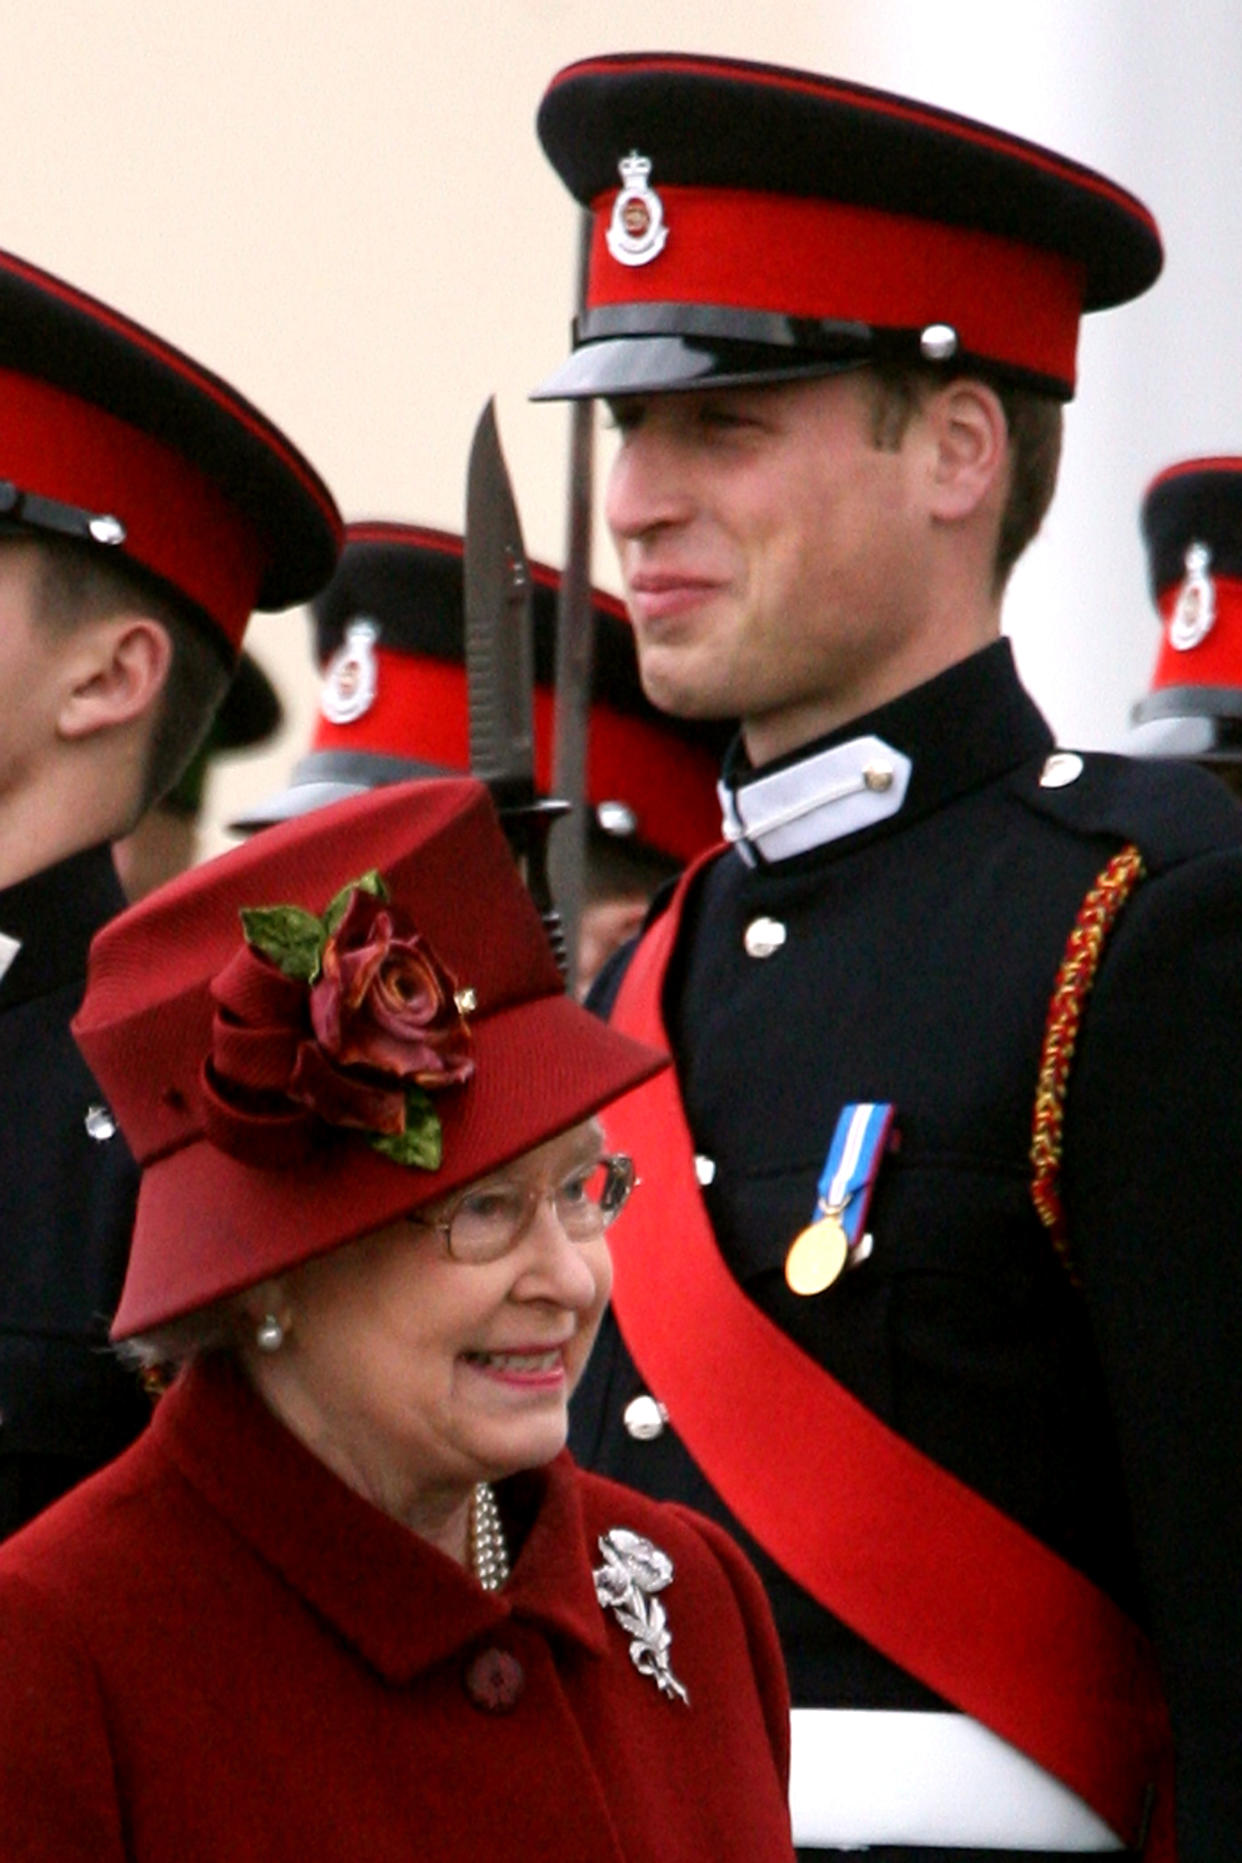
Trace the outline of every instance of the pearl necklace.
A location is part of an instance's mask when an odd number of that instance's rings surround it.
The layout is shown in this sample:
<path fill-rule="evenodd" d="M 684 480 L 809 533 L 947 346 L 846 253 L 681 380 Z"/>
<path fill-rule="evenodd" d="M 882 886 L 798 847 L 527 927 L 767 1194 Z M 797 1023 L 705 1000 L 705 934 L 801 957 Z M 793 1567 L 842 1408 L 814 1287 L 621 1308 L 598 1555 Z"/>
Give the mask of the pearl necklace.
<path fill-rule="evenodd" d="M 497 1503 L 490 1484 L 482 1482 L 475 1485 L 471 1503 L 469 1527 L 469 1550 L 471 1566 L 476 1580 L 485 1591 L 497 1591 L 507 1582 L 510 1570 L 506 1539 Z"/>

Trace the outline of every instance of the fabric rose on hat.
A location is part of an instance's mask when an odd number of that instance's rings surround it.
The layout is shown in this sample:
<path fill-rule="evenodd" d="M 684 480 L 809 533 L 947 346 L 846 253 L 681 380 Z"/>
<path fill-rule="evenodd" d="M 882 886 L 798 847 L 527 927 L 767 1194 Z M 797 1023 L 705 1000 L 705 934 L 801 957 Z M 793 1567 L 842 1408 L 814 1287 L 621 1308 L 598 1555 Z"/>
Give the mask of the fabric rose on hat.
<path fill-rule="evenodd" d="M 397 914 L 378 897 L 361 888 L 354 891 L 338 929 L 327 938 L 320 960 L 320 975 L 310 990 L 310 1016 L 321 1050 L 343 1065 L 364 1065 L 431 1088 L 467 1080 L 474 1066 L 466 1050 L 470 1038 L 456 1001 L 454 982 L 425 939 L 414 930 L 403 932 Z"/>
<path fill-rule="evenodd" d="M 308 1149 L 314 1120 L 363 1131 L 374 1148 L 402 1164 L 436 1170 L 441 1161 L 443 1131 L 429 1094 L 468 1081 L 474 1069 L 464 1008 L 469 1000 L 427 941 L 389 901 L 383 880 L 372 871 L 340 891 L 321 918 L 297 906 L 254 907 L 241 912 L 245 946 L 216 980 L 212 1054 L 208 1071 L 208 1111 L 213 1140 L 223 1149 L 267 1163 L 285 1162 Z"/>

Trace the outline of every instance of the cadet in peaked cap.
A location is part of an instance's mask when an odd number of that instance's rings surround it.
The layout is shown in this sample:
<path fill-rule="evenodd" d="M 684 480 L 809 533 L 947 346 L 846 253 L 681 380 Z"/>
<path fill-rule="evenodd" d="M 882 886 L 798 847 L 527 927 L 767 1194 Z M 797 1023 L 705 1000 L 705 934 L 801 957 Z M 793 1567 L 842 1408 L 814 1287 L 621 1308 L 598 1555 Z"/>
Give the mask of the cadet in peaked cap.
<path fill-rule="evenodd" d="M 599 983 L 591 1001 L 627 1032 L 669 1042 L 676 1071 L 627 1098 L 616 1117 L 650 1190 L 617 1252 L 614 1301 L 575 1404 L 572 1445 L 585 1463 L 644 1491 L 709 1508 L 756 1558 L 774 1606 L 794 1695 L 792 1825 L 807 1858 L 864 1849 L 893 1863 L 1119 1849 L 1171 1859 L 1175 1759 L 1181 1863 L 1228 1855 L 1242 1811 L 1231 1729 L 1242 1715 L 1235 1468 L 1242 1456 L 1239 1289 L 1227 1256 L 1242 1161 L 1235 1083 L 1242 1018 L 1242 815 L 1201 770 L 1057 750 L 1000 634 L 1005 580 L 1051 500 L 1081 321 L 1150 287 L 1163 257 L 1153 217 L 1126 189 L 1054 152 L 924 103 L 806 72 L 673 52 L 585 58 L 552 78 L 538 112 L 544 151 L 592 221 L 589 271 L 572 354 L 537 395 L 606 397 L 620 438 L 603 495 L 648 696 L 677 715 L 741 719 L 724 771 L 726 839 Z"/>
<path fill-rule="evenodd" d="M 470 768 L 465 660 L 461 536 L 423 527 L 373 520 L 350 523 L 338 571 L 311 603 L 316 660 L 321 673 L 320 702 L 311 747 L 295 766 L 289 787 L 240 813 L 229 826 L 249 831 L 369 788 L 419 775 L 464 773 Z M 621 602 L 595 590 L 593 688 L 588 747 L 588 903 L 583 916 L 580 978 L 588 982 L 611 950 L 638 927 L 652 893 L 720 835 L 717 762 L 730 736 L 727 726 L 671 719 L 658 712 L 641 692 L 631 632 Z M 556 615 L 559 572 L 538 562 L 530 565 L 533 586 L 536 780 L 542 794 L 551 793 Z"/>
<path fill-rule="evenodd" d="M 1150 590 L 1162 623 L 1162 638 L 1148 692 L 1135 706 L 1127 747 L 1133 754 L 1190 758 L 1209 767 L 1236 789 L 1242 778 L 1242 458 L 1193 458 L 1169 466 L 1152 481 L 1142 501 L 1140 523 L 1147 552 Z"/>
<path fill-rule="evenodd" d="M 0 1051 L 0 1536 L 122 1448 L 146 1419 L 141 1399 L 100 1345 L 124 1272 L 136 1185 L 133 1163 L 67 1029 L 81 996 L 89 937 L 124 904 L 109 848 L 176 782 L 202 739 L 234 669 L 250 611 L 302 602 L 332 573 L 341 525 L 331 494 L 296 448 L 231 386 L 122 314 L 11 254 L 0 253 L 0 667 L 9 696 L 0 733 Z"/>

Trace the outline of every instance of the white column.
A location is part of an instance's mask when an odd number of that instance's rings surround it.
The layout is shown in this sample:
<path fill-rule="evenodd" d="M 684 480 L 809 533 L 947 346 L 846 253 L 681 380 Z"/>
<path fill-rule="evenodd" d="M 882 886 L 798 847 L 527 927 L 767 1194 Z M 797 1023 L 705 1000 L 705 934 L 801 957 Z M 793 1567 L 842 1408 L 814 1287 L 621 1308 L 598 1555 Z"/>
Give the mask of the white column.
<path fill-rule="evenodd" d="M 1141 495 L 1153 474 L 1176 459 L 1199 453 L 1242 452 L 1242 6 L 1227 0 L 1034 0 L 1019 9 L 984 0 L 821 0 L 824 68 L 981 118 L 1094 166 L 1144 199 L 1159 221 L 1167 245 L 1165 274 L 1143 300 L 1084 320 L 1078 397 L 1069 409 L 1060 487 L 1044 532 L 1020 565 L 1011 584 L 1005 619 L 1024 675 L 1063 741 L 1098 747 L 1122 744 L 1131 705 L 1147 686 L 1159 638 L 1137 521 Z"/>

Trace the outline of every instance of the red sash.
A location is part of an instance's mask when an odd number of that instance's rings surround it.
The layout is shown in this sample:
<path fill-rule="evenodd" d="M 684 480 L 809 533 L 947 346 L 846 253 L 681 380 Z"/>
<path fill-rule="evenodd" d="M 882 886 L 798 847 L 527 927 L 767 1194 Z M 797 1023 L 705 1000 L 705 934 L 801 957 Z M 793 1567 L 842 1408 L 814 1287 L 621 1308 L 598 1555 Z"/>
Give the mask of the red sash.
<path fill-rule="evenodd" d="M 746 1296 L 720 1257 L 694 1174 L 693 1147 L 674 1071 L 669 1069 L 620 1100 L 608 1113 L 609 1143 L 635 1157 L 643 1183 L 616 1235 L 614 1306 L 627 1347 L 687 1447 L 736 1517 L 795 1581 L 866 1640 L 957 1708 L 985 1724 L 1075 1791 L 1129 1844 L 1157 1863 L 1174 1859 L 1167 1718 L 1149 1647 L 1140 1632 L 1105 1594 L 1026 1531 L 887 1427 L 783 1334 Z M 643 939 L 627 972 L 611 1020 L 628 1034 L 668 1049 L 661 1004 L 663 982 L 691 875 L 687 873 L 669 910 Z"/>

